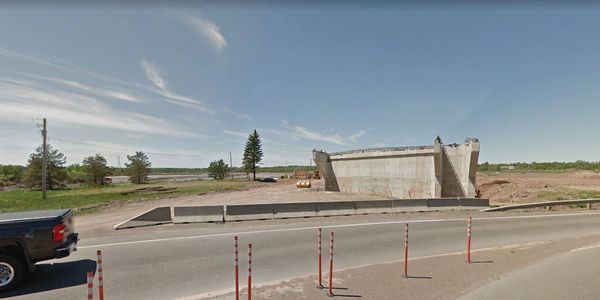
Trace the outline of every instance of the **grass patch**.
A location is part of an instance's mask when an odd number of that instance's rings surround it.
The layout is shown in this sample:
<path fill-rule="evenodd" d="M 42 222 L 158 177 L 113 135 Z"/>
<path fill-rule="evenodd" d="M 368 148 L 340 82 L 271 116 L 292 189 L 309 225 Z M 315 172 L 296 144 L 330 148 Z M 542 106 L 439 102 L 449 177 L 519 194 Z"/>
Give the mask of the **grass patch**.
<path fill-rule="evenodd" d="M 42 200 L 40 191 L 19 190 L 0 192 L 0 212 L 8 212 L 63 208 L 80 209 L 86 212 L 93 212 L 99 206 L 116 202 L 122 203 L 192 195 L 196 195 L 215 192 L 222 192 L 248 189 L 259 185 L 258 183 L 239 180 L 212 181 L 200 180 L 198 181 L 176 182 L 154 182 L 150 184 L 136 185 L 128 183 L 99 187 L 86 186 L 70 189 L 49 191 L 47 200 Z M 160 186 L 176 189 L 164 192 L 156 191 L 122 194 L 123 192 L 139 188 Z"/>
<path fill-rule="evenodd" d="M 545 191 L 538 194 L 537 198 L 544 201 L 559 200 L 587 199 L 596 198 L 600 198 L 600 192 L 596 191 L 574 190 L 567 190 L 563 191 Z"/>

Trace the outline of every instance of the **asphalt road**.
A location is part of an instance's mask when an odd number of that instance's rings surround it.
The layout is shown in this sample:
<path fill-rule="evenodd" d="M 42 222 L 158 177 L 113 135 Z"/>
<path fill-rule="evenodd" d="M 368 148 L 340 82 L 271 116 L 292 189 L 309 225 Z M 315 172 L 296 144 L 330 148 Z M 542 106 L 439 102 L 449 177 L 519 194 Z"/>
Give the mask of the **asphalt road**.
<path fill-rule="evenodd" d="M 589 247 L 582 247 L 547 259 L 480 288 L 464 296 L 463 300 L 478 299 L 598 299 L 600 282 L 600 263 L 596 260 L 600 254 L 600 245 L 594 245 Z"/>
<path fill-rule="evenodd" d="M 403 224 L 408 221 L 410 225 L 410 257 L 418 257 L 464 251 L 465 246 L 466 216 L 464 212 L 445 213 L 385 215 L 244 222 L 225 224 L 180 225 L 158 227 L 154 229 L 133 230 L 101 237 L 82 236 L 79 251 L 66 259 L 56 261 L 54 265 L 41 263 L 36 272 L 18 291 L 5 295 L 17 299 L 79 299 L 85 296 L 85 271 L 93 269 L 96 249 L 102 249 L 104 256 L 105 289 L 108 299 L 166 299 L 199 297 L 215 291 L 225 291 L 233 289 L 233 235 L 240 235 L 240 280 L 245 283 L 247 242 L 253 242 L 253 282 L 258 285 L 314 274 L 316 267 L 316 227 L 324 226 L 324 257 L 328 255 L 328 238 L 331 231 L 335 231 L 335 270 L 402 260 Z M 599 234 L 600 212 L 575 212 L 502 213 L 498 214 L 473 213 L 473 249 L 513 244 L 555 240 Z"/>

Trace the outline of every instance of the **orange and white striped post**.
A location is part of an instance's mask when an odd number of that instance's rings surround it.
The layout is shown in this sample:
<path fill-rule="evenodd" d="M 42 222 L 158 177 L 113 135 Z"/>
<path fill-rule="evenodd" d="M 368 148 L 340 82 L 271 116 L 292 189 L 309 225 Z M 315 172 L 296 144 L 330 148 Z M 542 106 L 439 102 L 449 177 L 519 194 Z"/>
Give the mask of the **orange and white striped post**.
<path fill-rule="evenodd" d="M 239 277 L 238 258 L 238 236 L 234 236 L 234 261 L 235 281 L 235 300 L 239 300 Z"/>
<path fill-rule="evenodd" d="M 330 255 L 329 274 L 329 281 L 328 292 L 328 296 L 334 296 L 333 292 L 332 291 L 333 287 L 332 287 L 333 267 L 334 244 L 334 234 L 332 231 L 330 234 Z"/>
<path fill-rule="evenodd" d="M 404 247 L 404 277 L 408 277 L 408 230 L 409 226 L 408 224 L 409 223 L 405 224 Z"/>
<path fill-rule="evenodd" d="M 252 294 L 251 292 L 252 284 L 251 274 L 252 270 L 252 244 L 248 244 L 248 289 L 247 287 L 248 295 L 248 300 L 251 300 Z"/>
<path fill-rule="evenodd" d="M 97 263 L 98 283 L 98 290 L 99 300 L 104 300 L 103 278 L 102 258 L 102 255 L 101 250 L 97 250 Z"/>
<path fill-rule="evenodd" d="M 94 276 L 93 272 L 87 272 L 87 299 L 89 300 L 93 300 L 94 296 L 93 283 Z"/>
<path fill-rule="evenodd" d="M 471 261 L 471 238 L 472 232 L 471 234 L 472 218 L 470 217 L 468 218 L 467 231 L 467 262 L 470 263 Z"/>
<path fill-rule="evenodd" d="M 318 283 L 317 288 L 323 288 L 322 281 L 322 229 L 318 228 L 318 276 Z"/>

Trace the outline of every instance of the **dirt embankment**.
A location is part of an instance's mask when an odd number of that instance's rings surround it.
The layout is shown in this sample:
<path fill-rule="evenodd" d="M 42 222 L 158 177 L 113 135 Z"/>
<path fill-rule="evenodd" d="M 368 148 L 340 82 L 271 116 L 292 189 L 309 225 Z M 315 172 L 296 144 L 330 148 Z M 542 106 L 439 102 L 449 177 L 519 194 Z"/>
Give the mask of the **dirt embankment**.
<path fill-rule="evenodd" d="M 591 197 L 595 194 L 600 195 L 600 173 L 589 171 L 572 171 L 574 172 L 554 173 L 498 173 L 494 174 L 484 173 L 478 173 L 477 178 L 477 188 L 480 192 L 482 198 L 489 198 L 492 204 L 500 205 L 532 202 L 548 200 L 566 199 L 586 197 Z"/>

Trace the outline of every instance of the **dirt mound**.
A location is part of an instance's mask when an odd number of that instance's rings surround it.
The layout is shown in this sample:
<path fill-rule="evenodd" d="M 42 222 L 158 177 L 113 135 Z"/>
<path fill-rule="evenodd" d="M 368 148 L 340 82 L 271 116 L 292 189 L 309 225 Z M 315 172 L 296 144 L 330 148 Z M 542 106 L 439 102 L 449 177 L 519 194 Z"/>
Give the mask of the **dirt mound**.
<path fill-rule="evenodd" d="M 502 179 L 497 179 L 490 182 L 488 182 L 481 184 L 481 187 L 487 187 L 495 185 L 499 185 L 506 184 L 510 183 L 510 181 Z"/>
<path fill-rule="evenodd" d="M 551 200 L 580 198 L 583 193 L 596 193 L 600 192 L 600 173 L 589 171 L 579 171 L 575 172 L 566 172 L 560 173 L 556 172 L 518 173 L 478 173 L 477 178 L 477 187 L 480 197 L 490 199 L 491 204 L 498 205 L 524 203 Z"/>

